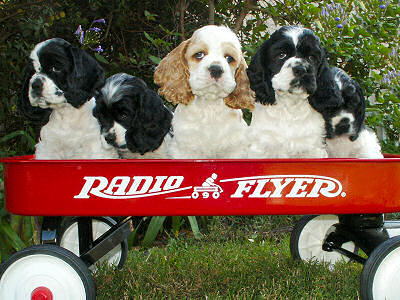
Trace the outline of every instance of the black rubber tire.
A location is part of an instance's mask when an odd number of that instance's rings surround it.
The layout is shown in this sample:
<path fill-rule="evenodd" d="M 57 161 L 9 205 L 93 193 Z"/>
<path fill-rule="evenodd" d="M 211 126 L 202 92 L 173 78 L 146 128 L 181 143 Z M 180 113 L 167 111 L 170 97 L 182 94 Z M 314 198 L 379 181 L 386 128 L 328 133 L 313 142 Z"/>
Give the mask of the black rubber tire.
<path fill-rule="evenodd" d="M 379 267 L 385 258 L 395 250 L 400 247 L 400 236 L 396 236 L 389 239 L 382 243 L 376 248 L 372 252 L 368 258 L 365 264 L 360 277 L 360 295 L 362 300 L 375 300 L 373 294 L 373 286 L 376 273 Z M 393 275 L 398 278 L 399 274 L 397 273 L 395 274 L 384 274 L 388 278 L 392 278 Z M 397 295 L 396 299 L 400 299 L 400 295 Z M 389 300 L 394 300 L 390 298 Z"/>
<path fill-rule="evenodd" d="M 65 217 L 60 223 L 60 225 L 57 231 L 57 245 L 60 245 L 62 237 L 66 230 L 72 225 L 77 222 L 79 217 Z M 126 238 L 121 244 L 121 257 L 117 265 L 115 266 L 119 269 L 122 268 L 126 261 L 128 254 L 128 242 Z M 104 223 L 110 226 L 111 227 L 117 223 L 113 218 L 106 216 L 96 216 L 92 217 L 89 217 L 93 220 L 96 220 Z"/>
<path fill-rule="evenodd" d="M 78 275 L 82 282 L 85 289 L 86 296 L 86 300 L 96 300 L 96 287 L 95 282 L 90 271 L 83 261 L 78 257 L 74 254 L 68 250 L 58 246 L 54 245 L 44 244 L 46 245 L 38 245 L 29 247 L 19 251 L 15 253 L 6 261 L 0 265 L 0 280 L 8 268 L 14 263 L 23 258 L 34 255 L 47 255 L 59 258 L 71 266 Z"/>
<path fill-rule="evenodd" d="M 301 256 L 300 256 L 298 244 L 299 244 L 299 239 L 302 232 L 305 226 L 313 219 L 319 215 L 307 215 L 302 217 L 302 218 L 298 220 L 292 230 L 290 238 L 290 250 L 292 258 L 296 260 L 302 260 Z"/>

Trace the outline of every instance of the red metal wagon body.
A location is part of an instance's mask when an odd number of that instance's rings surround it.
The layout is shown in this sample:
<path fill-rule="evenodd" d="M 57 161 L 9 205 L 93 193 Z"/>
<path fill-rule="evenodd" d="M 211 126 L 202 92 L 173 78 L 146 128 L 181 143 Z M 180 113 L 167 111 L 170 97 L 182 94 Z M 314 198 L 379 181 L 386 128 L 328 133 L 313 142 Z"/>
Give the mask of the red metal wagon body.
<path fill-rule="evenodd" d="M 222 160 L 53 160 L 36 160 L 31 156 L 26 156 L 3 159 L 5 178 L 6 208 L 9 212 L 22 215 L 61 216 L 107 216 L 202 215 L 252 215 L 287 214 L 333 214 L 400 212 L 400 156 L 392 156 L 381 159 L 306 159 Z M 217 199 L 210 194 L 202 193 L 195 199 L 191 194 L 202 185 L 213 173 L 217 176 L 214 182 L 223 189 Z"/>
<path fill-rule="evenodd" d="M 0 298 L 35 299 L 43 293 L 50 296 L 57 293 L 63 295 L 81 286 L 86 299 L 95 300 L 95 283 L 88 268 L 113 252 L 114 254 L 105 260 L 122 267 L 128 250 L 126 239 L 133 229 L 132 217 L 128 217 L 118 223 L 107 216 L 239 215 L 308 214 L 298 221 L 292 232 L 290 240 L 290 250 L 294 258 L 306 260 L 311 259 L 333 263 L 343 259 L 351 259 L 365 264 L 360 281 L 360 292 L 362 300 L 398 299 L 400 291 L 397 280 L 400 269 L 400 221 L 384 221 L 383 213 L 400 212 L 400 156 L 386 155 L 385 159 L 300 159 L 224 160 L 35 160 L 33 156 L 14 157 L 0 160 L 4 164 L 6 208 L 12 214 L 45 216 L 42 223 L 41 236 L 42 245 L 29 247 L 16 253 L 0 266 Z M 53 287 L 53 282 L 60 282 L 67 277 L 59 274 L 66 273 L 72 281 L 71 288 L 61 289 Z M 21 292 L 19 285 L 21 273 L 28 284 L 24 296 L 14 296 Z M 34 267 L 35 273 L 26 275 L 26 260 Z M 358 254 L 358 248 L 368 255 L 368 259 Z M 15 284 L 10 295 L 10 284 Z"/>

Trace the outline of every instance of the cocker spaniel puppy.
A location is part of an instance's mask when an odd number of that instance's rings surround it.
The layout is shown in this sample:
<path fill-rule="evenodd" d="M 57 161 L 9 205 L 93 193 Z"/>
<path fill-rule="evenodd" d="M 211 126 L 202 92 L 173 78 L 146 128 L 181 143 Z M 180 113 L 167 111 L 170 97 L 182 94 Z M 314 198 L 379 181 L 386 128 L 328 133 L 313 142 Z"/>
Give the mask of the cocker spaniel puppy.
<path fill-rule="evenodd" d="M 242 117 L 241 108 L 253 108 L 253 94 L 249 87 L 246 71 L 247 66 L 242 54 L 240 42 L 234 33 L 226 27 L 222 26 L 209 25 L 196 30 L 190 39 L 184 41 L 164 58 L 156 69 L 154 76 L 155 83 L 160 86 L 159 93 L 169 101 L 177 105 L 172 122 L 174 136 L 169 147 L 170 154 L 174 158 L 237 158 L 246 156 L 246 143 L 248 139 L 246 135 L 247 125 Z"/>
<path fill-rule="evenodd" d="M 309 104 L 309 97 L 315 93 L 320 82 L 324 69 L 328 68 L 324 50 L 319 39 L 311 30 L 295 26 L 284 26 L 272 34 L 270 38 L 261 45 L 252 60 L 247 71 L 251 88 L 256 92 L 256 103 L 249 131 L 249 136 L 251 143 L 249 150 L 249 158 L 323 158 L 328 156 L 325 147 L 325 124 L 322 115 Z"/>
<path fill-rule="evenodd" d="M 325 120 L 326 124 L 327 140 L 326 140 L 328 156 L 338 158 L 383 158 L 378 140 L 375 134 L 372 130 L 366 128 L 364 124 L 365 114 L 365 99 L 361 88 L 357 82 L 349 77 L 342 69 L 332 67 L 327 70 L 325 85 L 316 92 L 310 100 L 315 109 L 321 112 Z M 330 99 L 332 96 L 336 98 L 339 94 L 341 100 L 338 104 L 329 106 L 323 105 L 323 99 Z"/>
<path fill-rule="evenodd" d="M 105 158 L 118 158 L 117 151 L 101 139 L 99 123 L 92 113 L 95 103 L 94 97 L 97 90 L 103 86 L 105 79 L 104 71 L 95 59 L 80 49 L 59 38 L 54 38 L 40 43 L 35 46 L 31 53 L 21 94 L 19 98 L 19 107 L 25 115 L 33 119 L 43 119 L 48 122 L 41 128 L 40 137 L 35 153 L 36 159 L 82 159 Z"/>
<path fill-rule="evenodd" d="M 171 126 L 172 114 L 163 104 L 161 99 L 156 92 L 149 89 L 144 81 L 136 77 L 123 73 L 118 73 L 108 78 L 98 97 L 96 97 L 96 106 L 94 110 L 94 116 L 100 121 L 102 135 L 108 143 L 117 149 L 121 158 L 168 158 L 167 146 L 172 136 L 172 130 Z"/>

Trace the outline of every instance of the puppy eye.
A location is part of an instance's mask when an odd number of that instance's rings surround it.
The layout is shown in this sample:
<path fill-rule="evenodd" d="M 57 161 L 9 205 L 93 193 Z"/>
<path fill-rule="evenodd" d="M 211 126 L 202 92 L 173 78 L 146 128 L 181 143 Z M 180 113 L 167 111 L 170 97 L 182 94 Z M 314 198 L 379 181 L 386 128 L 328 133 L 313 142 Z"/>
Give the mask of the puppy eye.
<path fill-rule="evenodd" d="M 308 57 L 308 60 L 314 63 L 318 62 L 317 61 L 317 58 L 314 56 L 312 55 Z"/>
<path fill-rule="evenodd" d="M 54 66 L 52 67 L 51 67 L 50 71 L 54 73 L 60 73 L 61 71 L 61 70 Z"/>
<path fill-rule="evenodd" d="M 287 54 L 284 52 L 280 52 L 282 53 L 279 53 L 278 57 L 279 59 L 283 59 L 286 58 Z"/>
<path fill-rule="evenodd" d="M 203 59 L 205 55 L 205 53 L 203 52 L 198 52 L 194 54 L 193 57 L 199 60 Z"/>
<path fill-rule="evenodd" d="M 128 119 L 128 114 L 126 113 L 121 113 L 118 115 L 118 119 L 124 121 Z"/>
<path fill-rule="evenodd" d="M 232 56 L 228 55 L 226 55 L 225 58 L 229 64 L 233 62 L 235 62 L 235 60 Z"/>

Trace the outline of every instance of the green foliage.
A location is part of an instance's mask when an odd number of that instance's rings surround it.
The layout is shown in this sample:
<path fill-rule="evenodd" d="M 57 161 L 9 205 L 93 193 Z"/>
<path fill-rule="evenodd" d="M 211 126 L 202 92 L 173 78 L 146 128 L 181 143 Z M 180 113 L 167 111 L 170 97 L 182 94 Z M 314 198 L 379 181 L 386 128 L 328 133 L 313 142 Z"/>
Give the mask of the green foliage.
<path fill-rule="evenodd" d="M 151 220 L 147 228 L 145 235 L 141 244 L 144 248 L 148 248 L 153 245 L 154 242 L 157 237 L 157 235 L 161 232 L 163 228 L 164 222 L 167 218 L 164 216 L 155 216 L 150 218 Z M 178 237 L 181 229 L 184 224 L 183 219 L 180 215 L 171 217 L 172 232 L 175 237 Z M 195 238 L 200 239 L 201 236 L 198 223 L 196 217 L 192 216 L 187 216 L 192 231 Z"/>

